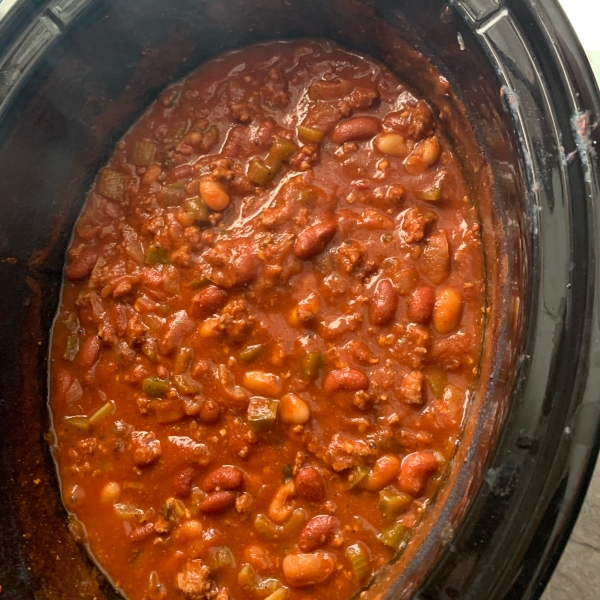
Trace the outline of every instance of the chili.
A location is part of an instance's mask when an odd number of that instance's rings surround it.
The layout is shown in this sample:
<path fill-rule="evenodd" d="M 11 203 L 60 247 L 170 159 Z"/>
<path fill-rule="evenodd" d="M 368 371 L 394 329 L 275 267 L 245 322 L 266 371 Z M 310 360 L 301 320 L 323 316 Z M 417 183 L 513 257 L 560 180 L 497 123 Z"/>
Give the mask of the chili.
<path fill-rule="evenodd" d="M 348 599 L 399 551 L 431 501 L 457 445 L 482 342 L 484 282 L 478 220 L 459 163 L 432 108 L 379 63 L 325 41 L 303 40 L 259 45 L 215 59 L 164 91 L 121 141 L 88 196 L 68 252 L 62 303 L 52 334 L 50 403 L 57 442 L 54 448 L 66 507 L 84 524 L 90 551 L 113 581 L 130 599 L 203 598 Z"/>

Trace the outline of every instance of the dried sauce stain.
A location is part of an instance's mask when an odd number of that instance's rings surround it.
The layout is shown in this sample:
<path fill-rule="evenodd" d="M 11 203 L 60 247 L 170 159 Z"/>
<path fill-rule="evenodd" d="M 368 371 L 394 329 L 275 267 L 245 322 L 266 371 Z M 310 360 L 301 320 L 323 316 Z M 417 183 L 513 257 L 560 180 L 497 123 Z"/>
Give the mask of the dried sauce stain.
<path fill-rule="evenodd" d="M 57 435 L 56 452 L 65 504 L 86 528 L 77 528 L 104 569 L 132 599 L 179 597 L 190 599 L 260 597 L 301 599 L 310 585 L 312 597 L 344 600 L 355 594 L 372 573 L 394 555 L 432 497 L 456 442 L 482 338 L 482 257 L 477 224 L 457 162 L 430 108 L 380 64 L 327 43 L 307 40 L 256 46 L 210 62 L 166 90 L 120 143 L 91 190 L 68 253 L 63 300 L 54 330 L 51 369 L 51 406 Z"/>

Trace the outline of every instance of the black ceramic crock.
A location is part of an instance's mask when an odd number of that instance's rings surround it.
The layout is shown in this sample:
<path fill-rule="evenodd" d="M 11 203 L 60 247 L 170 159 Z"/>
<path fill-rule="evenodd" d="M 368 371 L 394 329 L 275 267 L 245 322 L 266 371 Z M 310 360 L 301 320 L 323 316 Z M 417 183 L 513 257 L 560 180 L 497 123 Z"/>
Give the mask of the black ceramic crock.
<path fill-rule="evenodd" d="M 49 330 L 58 304 L 64 257 L 71 230 L 93 176 L 114 145 L 161 88 L 216 54 L 263 40 L 320 35 L 379 58 L 431 100 L 442 117 L 455 116 L 452 135 L 481 208 L 489 282 L 487 343 L 461 446 L 440 496 L 403 556 L 381 574 L 365 597 L 486 600 L 539 597 L 563 549 L 582 501 L 596 458 L 600 436 L 599 160 L 596 150 L 600 101 L 593 75 L 581 48 L 556 0 L 267 0 L 29 0 L 4 0 L 0 5 L 0 582 L 3 600 L 117 598 L 116 592 L 71 536 L 49 449 L 53 439 L 46 404 Z M 456 95 L 446 99 L 433 84 L 437 71 L 449 80 Z"/>

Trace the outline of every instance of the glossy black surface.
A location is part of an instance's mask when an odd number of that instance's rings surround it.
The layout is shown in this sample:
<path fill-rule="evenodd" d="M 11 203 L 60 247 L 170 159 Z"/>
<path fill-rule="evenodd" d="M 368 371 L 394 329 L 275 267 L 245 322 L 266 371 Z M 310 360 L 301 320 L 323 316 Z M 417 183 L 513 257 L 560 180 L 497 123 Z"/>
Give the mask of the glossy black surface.
<path fill-rule="evenodd" d="M 323 35 L 381 58 L 405 76 L 407 53 L 395 54 L 380 33 L 391 30 L 425 53 L 451 82 L 470 117 L 494 181 L 492 210 L 486 225 L 497 229 L 498 278 L 496 305 L 500 313 L 486 394 L 476 400 L 463 463 L 439 517 L 409 566 L 398 574 L 391 568 L 372 592 L 383 591 L 386 598 L 460 599 L 533 598 L 539 596 L 569 535 L 594 465 L 600 438 L 600 313 L 598 249 L 600 164 L 595 149 L 600 131 L 581 124 L 598 122 L 600 102 L 593 76 L 568 23 L 554 0 L 456 0 L 449 5 L 442 2 L 323 0 L 284 3 L 272 0 L 238 2 L 131 0 L 97 1 L 59 0 L 43 6 L 38 2 L 18 1 L 0 26 L 0 505 L 0 584 L 6 599 L 114 597 L 113 593 L 74 543 L 67 525 L 45 436 L 50 426 L 45 406 L 48 333 L 57 304 L 65 249 L 70 231 L 92 177 L 118 139 L 162 87 L 216 53 L 271 37 Z M 427 94 L 426 82 L 414 77 L 411 84 Z"/>
<path fill-rule="evenodd" d="M 502 84 L 511 90 L 507 96 L 517 129 L 531 211 L 532 245 L 531 288 L 526 341 L 519 358 L 520 367 L 514 386 L 515 392 L 502 437 L 476 500 L 450 549 L 431 576 L 418 598 L 538 598 L 558 561 L 579 510 L 595 462 L 599 441 L 600 375 L 598 253 L 600 183 L 597 151 L 600 131 L 594 127 L 600 111 L 597 86 L 588 63 L 560 7 L 554 2 L 522 2 L 514 1 L 475 26 L 500 70 Z"/>

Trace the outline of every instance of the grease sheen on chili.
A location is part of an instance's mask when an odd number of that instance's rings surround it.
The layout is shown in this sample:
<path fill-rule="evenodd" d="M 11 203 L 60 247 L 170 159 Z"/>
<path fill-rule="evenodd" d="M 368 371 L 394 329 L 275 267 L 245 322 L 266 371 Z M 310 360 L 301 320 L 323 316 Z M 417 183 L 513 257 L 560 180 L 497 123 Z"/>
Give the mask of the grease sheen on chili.
<path fill-rule="evenodd" d="M 66 507 L 73 514 L 72 527 L 116 585 L 131 599 L 346 599 L 361 589 L 402 547 L 430 503 L 459 440 L 462 421 L 482 342 L 483 304 L 482 250 L 476 213 L 456 158 L 432 109 L 381 64 L 323 41 L 301 40 L 255 46 L 209 62 L 178 83 L 166 89 L 117 146 L 107 166 L 101 170 L 76 225 L 67 260 L 62 302 L 53 331 L 50 403 L 57 440 L 54 448 Z"/>

